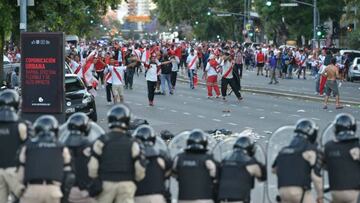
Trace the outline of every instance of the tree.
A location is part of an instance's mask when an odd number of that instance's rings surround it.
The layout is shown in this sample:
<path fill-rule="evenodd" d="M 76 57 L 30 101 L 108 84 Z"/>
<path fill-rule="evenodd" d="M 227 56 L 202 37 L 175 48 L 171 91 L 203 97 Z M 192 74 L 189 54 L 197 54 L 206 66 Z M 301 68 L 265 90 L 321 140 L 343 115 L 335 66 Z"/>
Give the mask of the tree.
<path fill-rule="evenodd" d="M 13 27 L 13 16 L 16 9 L 15 10 L 15 5 L 14 1 L 10 0 L 4 0 L 0 1 L 0 14 L 1 12 L 0 19 L 0 58 L 0 81 L 2 81 L 4 77 L 3 68 L 3 59 L 4 51 L 3 47 L 5 46 L 5 38 L 10 35 L 12 27 Z"/>
<path fill-rule="evenodd" d="M 313 11 L 312 7 L 300 4 L 296 7 L 281 7 L 279 1 L 273 1 L 271 6 L 267 6 L 263 0 L 255 0 L 255 7 L 259 14 L 265 28 L 266 34 L 276 40 L 280 38 L 284 42 L 287 38 L 295 39 L 299 39 L 302 35 L 309 39 L 312 39 Z M 327 0 L 318 0 L 318 7 L 320 15 L 321 23 L 322 23 L 330 19 L 335 21 L 339 21 L 341 16 L 343 13 L 343 9 L 345 5 L 343 0 L 332 0 L 331 3 Z M 312 3 L 312 1 L 308 0 L 300 0 L 307 3 Z"/>
<path fill-rule="evenodd" d="M 348 33 L 349 37 L 347 41 L 349 42 L 349 47 L 355 49 L 360 49 L 360 30 L 359 26 L 360 12 L 360 0 L 345 0 L 346 6 L 346 10 L 345 23 L 348 24 L 352 24 L 353 22 L 355 29 L 351 31 L 353 32 Z"/>

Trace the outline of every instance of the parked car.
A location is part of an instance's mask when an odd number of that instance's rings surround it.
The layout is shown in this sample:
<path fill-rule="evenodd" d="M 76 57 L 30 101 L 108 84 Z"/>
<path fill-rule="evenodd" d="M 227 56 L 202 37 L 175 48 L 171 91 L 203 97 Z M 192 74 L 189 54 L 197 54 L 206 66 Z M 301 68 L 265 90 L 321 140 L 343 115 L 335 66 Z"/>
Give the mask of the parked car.
<path fill-rule="evenodd" d="M 353 62 L 350 66 L 348 71 L 348 75 L 347 80 L 353 82 L 355 80 L 359 80 L 360 78 L 360 57 L 355 57 L 357 58 L 354 58 Z"/>
<path fill-rule="evenodd" d="M 71 115 L 76 112 L 82 112 L 88 115 L 90 119 L 91 119 L 96 122 L 97 120 L 97 112 L 96 108 L 95 99 L 93 95 L 89 93 L 86 87 L 81 78 L 74 74 L 66 74 L 65 77 L 65 93 L 66 91 L 65 98 L 66 98 L 65 103 L 66 109 L 65 111 L 66 115 L 66 119 Z"/>
<path fill-rule="evenodd" d="M 6 81 L 6 77 L 7 75 L 12 73 L 12 71 L 16 68 L 14 67 L 19 67 L 20 69 L 20 63 L 11 63 L 11 62 L 8 57 L 4 55 L 3 58 L 3 66 L 4 76 L 3 80 Z"/>

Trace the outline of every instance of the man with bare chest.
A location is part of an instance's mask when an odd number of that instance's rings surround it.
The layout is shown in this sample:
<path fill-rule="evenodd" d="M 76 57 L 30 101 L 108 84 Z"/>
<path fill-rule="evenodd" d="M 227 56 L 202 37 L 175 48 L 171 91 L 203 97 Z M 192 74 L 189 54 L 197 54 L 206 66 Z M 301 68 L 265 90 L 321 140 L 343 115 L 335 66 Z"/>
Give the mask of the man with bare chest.
<path fill-rule="evenodd" d="M 326 68 L 323 74 L 327 79 L 325 87 L 325 94 L 326 94 L 324 102 L 324 109 L 327 109 L 327 106 L 329 98 L 332 92 L 335 95 L 336 99 L 336 109 L 341 109 L 344 107 L 340 105 L 340 99 L 338 86 L 337 82 L 337 78 L 339 78 L 339 73 L 338 69 L 335 65 L 336 63 L 336 59 L 332 57 L 331 62 Z"/>

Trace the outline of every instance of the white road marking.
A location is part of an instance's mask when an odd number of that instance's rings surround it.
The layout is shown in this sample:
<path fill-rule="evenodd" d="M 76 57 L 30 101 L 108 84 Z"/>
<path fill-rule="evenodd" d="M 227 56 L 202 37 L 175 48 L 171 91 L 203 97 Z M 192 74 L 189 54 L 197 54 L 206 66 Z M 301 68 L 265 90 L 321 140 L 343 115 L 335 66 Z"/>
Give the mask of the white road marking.
<path fill-rule="evenodd" d="M 272 132 L 270 131 L 262 131 L 266 134 L 272 134 Z"/>
<path fill-rule="evenodd" d="M 302 109 L 296 111 L 299 113 L 305 113 L 306 111 Z"/>
<path fill-rule="evenodd" d="M 197 115 L 198 118 L 206 118 L 202 115 Z"/>
<path fill-rule="evenodd" d="M 221 120 L 217 119 L 211 119 L 216 122 L 221 122 Z"/>
<path fill-rule="evenodd" d="M 275 114 L 280 114 L 282 112 L 275 111 L 271 112 Z"/>
<path fill-rule="evenodd" d="M 302 117 L 300 115 L 292 114 L 294 115 L 289 115 L 289 117 Z"/>
<path fill-rule="evenodd" d="M 222 117 L 230 117 L 232 115 L 229 113 L 225 114 L 223 114 Z"/>
<path fill-rule="evenodd" d="M 173 109 L 169 110 L 174 113 L 178 112 L 177 111 Z"/>
<path fill-rule="evenodd" d="M 310 118 L 317 121 L 320 121 L 322 119 L 316 118 Z"/>
<path fill-rule="evenodd" d="M 265 117 L 260 117 L 260 119 L 265 119 Z"/>
<path fill-rule="evenodd" d="M 191 114 L 187 112 L 183 112 L 184 115 L 191 115 Z"/>
<path fill-rule="evenodd" d="M 233 123 L 229 122 L 231 123 L 226 123 L 233 126 L 237 126 L 239 124 Z"/>

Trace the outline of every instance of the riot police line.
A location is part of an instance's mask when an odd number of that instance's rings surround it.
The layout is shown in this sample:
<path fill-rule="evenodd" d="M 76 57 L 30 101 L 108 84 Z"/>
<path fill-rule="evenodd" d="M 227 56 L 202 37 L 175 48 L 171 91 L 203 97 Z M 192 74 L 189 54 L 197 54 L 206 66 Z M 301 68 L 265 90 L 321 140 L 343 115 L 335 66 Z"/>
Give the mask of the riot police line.
<path fill-rule="evenodd" d="M 295 126 L 285 126 L 280 128 L 269 138 L 266 156 L 261 146 L 255 143 L 248 131 L 237 134 L 216 133 L 212 135 L 198 129 L 183 132 L 173 137 L 168 131 L 161 139 L 146 122 L 131 125 L 131 111 L 127 106 L 120 104 L 112 107 L 107 114 L 110 132 L 106 132 L 83 113 L 76 113 L 69 118 L 67 122 L 60 126 L 56 119 L 50 115 L 41 116 L 32 124 L 18 117 L 19 97 L 14 90 L 6 90 L 0 93 L 0 202 L 8 203 L 9 197 L 13 202 L 36 203 L 83 202 L 120 203 L 162 203 L 176 201 L 180 203 L 202 203 L 231 202 L 235 203 L 264 202 L 308 203 L 313 202 L 358 203 L 360 186 L 360 156 L 359 135 L 355 133 L 357 124 L 354 117 L 349 114 L 339 114 L 325 130 L 322 136 L 318 136 L 319 129 L 312 120 L 300 119 Z M 213 138 L 220 137 L 220 141 Z"/>

